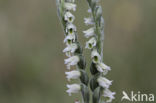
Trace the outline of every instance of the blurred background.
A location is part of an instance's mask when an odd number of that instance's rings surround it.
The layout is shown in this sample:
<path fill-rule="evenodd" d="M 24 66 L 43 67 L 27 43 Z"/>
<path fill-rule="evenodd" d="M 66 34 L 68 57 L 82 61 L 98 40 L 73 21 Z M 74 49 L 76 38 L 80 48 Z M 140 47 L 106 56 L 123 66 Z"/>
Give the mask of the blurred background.
<path fill-rule="evenodd" d="M 0 103 L 74 103 L 75 98 L 76 100 L 81 95 L 75 94 L 69 97 L 66 92 L 66 83 L 68 83 L 65 77 L 66 66 L 64 64 L 65 55 L 62 52 L 65 46 L 63 42 L 64 37 L 62 28 L 57 16 L 55 2 L 55 0 L 0 0 Z M 156 54 L 156 0 L 101 0 L 105 22 L 105 30 L 104 53 L 104 62 L 112 67 L 112 71 L 107 76 L 109 79 L 114 81 L 111 90 L 116 92 L 116 98 L 112 103 L 121 103 L 122 91 L 124 90 L 128 93 L 133 90 L 135 92 L 139 91 L 146 94 L 151 93 L 156 94 Z M 85 0 L 81 0 L 77 3 L 78 5 L 77 12 L 75 13 L 76 19 L 75 24 L 77 25 L 79 40 L 84 48 L 86 39 L 83 35 L 82 31 L 87 29 L 83 22 L 83 18 L 89 16 L 87 13 L 87 4 Z M 90 54 L 89 50 L 83 50 L 86 56 L 87 62 L 90 62 Z M 125 103 L 129 103 L 126 100 Z"/>

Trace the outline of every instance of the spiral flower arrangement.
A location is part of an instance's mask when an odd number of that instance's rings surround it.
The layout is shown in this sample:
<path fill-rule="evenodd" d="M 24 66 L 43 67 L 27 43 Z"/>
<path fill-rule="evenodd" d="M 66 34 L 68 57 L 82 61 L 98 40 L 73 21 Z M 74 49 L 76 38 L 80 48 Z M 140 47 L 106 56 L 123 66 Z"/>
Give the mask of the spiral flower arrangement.
<path fill-rule="evenodd" d="M 84 18 L 84 22 L 87 26 L 89 25 L 93 26 L 87 30 L 83 31 L 84 35 L 88 40 L 85 47 L 91 51 L 91 59 L 92 61 L 90 67 L 90 71 L 92 75 L 92 76 L 89 80 L 89 78 L 86 71 L 86 63 L 85 59 L 83 55 L 83 51 L 82 47 L 78 41 L 78 36 L 76 27 L 73 23 L 75 19 L 75 16 L 71 13 L 77 10 L 76 9 L 77 5 L 75 4 L 75 0 L 56 0 L 57 7 L 58 12 L 58 16 L 62 25 L 64 32 L 65 36 L 64 43 L 66 44 L 66 48 L 63 51 L 66 55 L 68 58 L 64 60 L 64 61 L 67 66 L 67 72 L 65 72 L 68 81 L 70 81 L 73 79 L 78 79 L 82 82 L 73 84 L 67 84 L 67 88 L 68 88 L 66 92 L 70 95 L 71 97 L 72 93 L 77 93 L 81 92 L 83 100 L 82 102 L 85 103 L 90 103 L 90 91 L 88 87 L 88 84 L 90 84 L 90 88 L 92 92 L 92 103 L 106 103 L 111 102 L 114 98 L 115 92 L 111 92 L 109 89 L 110 85 L 112 85 L 112 81 L 107 79 L 105 76 L 111 69 L 110 67 L 103 63 L 103 50 L 104 30 L 104 20 L 102 16 L 102 7 L 98 4 L 99 0 L 87 0 L 89 7 L 88 12 L 91 16 L 87 18 Z M 71 66 L 75 66 L 77 68 L 73 70 L 71 70 Z M 104 101 L 102 101 L 101 97 L 105 97 Z M 75 103 L 80 103 L 80 101 L 75 101 Z"/>
<path fill-rule="evenodd" d="M 92 75 L 92 77 L 90 81 L 90 86 L 93 93 L 92 98 L 93 103 L 97 103 L 101 102 L 100 100 L 101 96 L 105 97 L 105 101 L 103 102 L 112 102 L 112 101 L 114 98 L 115 92 L 111 92 L 109 89 L 109 86 L 112 85 L 112 81 L 107 79 L 108 78 L 104 77 L 111 69 L 110 67 L 103 63 L 103 49 L 104 31 L 104 20 L 102 16 L 102 7 L 99 5 L 98 4 L 99 0 L 87 0 L 89 7 L 88 12 L 90 15 L 90 17 L 86 18 L 84 18 L 84 22 L 86 25 L 90 25 L 94 27 L 89 28 L 88 30 L 84 31 L 83 32 L 86 38 L 90 38 L 86 43 L 86 48 L 90 49 L 91 51 L 91 56 L 92 62 L 90 66 L 90 70 Z"/>
<path fill-rule="evenodd" d="M 78 83 L 72 84 L 67 84 L 67 86 L 68 90 L 66 91 L 70 97 L 72 93 L 77 93 L 81 92 L 82 93 L 83 101 L 85 103 L 89 103 L 89 90 L 87 84 L 88 86 L 89 79 L 87 74 L 85 70 L 86 66 L 85 58 L 84 57 L 82 53 L 83 53 L 83 50 L 79 42 L 78 42 L 76 26 L 73 23 L 75 19 L 74 15 L 71 12 L 71 10 L 74 11 L 76 10 L 76 7 L 75 0 L 57 0 L 58 13 L 59 17 L 64 29 L 65 37 L 64 42 L 66 45 L 67 47 L 62 51 L 65 53 L 68 58 L 64 60 L 64 61 L 67 66 L 67 68 L 69 71 L 71 66 L 76 66 L 76 70 L 74 70 L 66 72 L 65 73 L 68 80 L 69 81 L 72 79 L 80 79 L 81 83 L 79 85 Z M 78 102 L 77 100 L 76 102 Z"/>

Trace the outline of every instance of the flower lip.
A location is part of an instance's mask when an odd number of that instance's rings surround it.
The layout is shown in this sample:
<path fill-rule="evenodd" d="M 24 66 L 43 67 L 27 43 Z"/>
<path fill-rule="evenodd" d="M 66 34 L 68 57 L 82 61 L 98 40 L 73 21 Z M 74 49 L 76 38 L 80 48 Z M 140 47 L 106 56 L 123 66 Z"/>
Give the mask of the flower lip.
<path fill-rule="evenodd" d="M 96 49 L 94 49 L 91 54 L 91 57 L 94 63 L 97 63 L 101 62 L 101 57 L 99 53 L 98 53 Z"/>
<path fill-rule="evenodd" d="M 72 23 L 75 19 L 75 16 L 71 13 L 68 11 L 67 11 L 64 16 L 64 20 L 70 22 L 68 23 Z"/>
<path fill-rule="evenodd" d="M 70 44 L 75 41 L 75 35 L 73 34 L 71 35 L 69 35 L 65 37 L 64 42 L 65 43 Z"/>
<path fill-rule="evenodd" d="M 96 41 L 95 37 L 93 37 L 88 41 L 86 43 L 86 48 L 91 49 L 96 46 Z"/>
<path fill-rule="evenodd" d="M 68 24 L 66 30 L 66 32 L 70 34 L 74 34 L 75 31 L 76 33 L 76 28 L 74 24 Z"/>

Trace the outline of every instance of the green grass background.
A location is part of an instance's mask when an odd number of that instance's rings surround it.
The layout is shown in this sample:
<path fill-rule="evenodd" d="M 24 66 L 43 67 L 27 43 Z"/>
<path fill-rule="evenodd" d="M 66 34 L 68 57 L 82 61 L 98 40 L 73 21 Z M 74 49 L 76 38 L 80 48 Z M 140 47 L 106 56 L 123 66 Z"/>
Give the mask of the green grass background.
<path fill-rule="evenodd" d="M 79 94 L 74 94 L 70 98 L 66 92 L 66 83 L 68 83 L 65 77 L 66 66 L 64 64 L 65 55 L 62 52 L 65 46 L 63 42 L 64 37 L 62 28 L 57 16 L 55 2 L 55 0 L 0 0 L 0 103 L 74 103 L 75 99 L 79 98 Z M 107 76 L 110 80 L 114 80 L 111 90 L 116 91 L 116 98 L 112 103 L 129 103 L 126 101 L 121 102 L 122 92 L 124 90 L 129 93 L 131 91 L 141 91 L 141 93 L 152 93 L 156 94 L 156 19 L 156 0 L 101 0 L 101 4 L 103 8 L 103 16 L 105 20 L 105 30 L 104 53 L 104 62 L 112 67 L 112 71 Z M 89 16 L 86 11 L 88 7 L 85 0 L 78 0 L 78 7 L 75 13 L 76 19 L 75 23 L 77 27 L 79 39 L 84 48 L 86 39 L 83 35 L 82 31 L 87 29 L 83 22 L 83 18 Z M 90 58 L 90 50 L 84 50 L 86 57 L 89 67 Z M 87 69 L 89 72 L 89 68 L 85 68 Z M 144 103 L 150 103 L 149 101 Z"/>

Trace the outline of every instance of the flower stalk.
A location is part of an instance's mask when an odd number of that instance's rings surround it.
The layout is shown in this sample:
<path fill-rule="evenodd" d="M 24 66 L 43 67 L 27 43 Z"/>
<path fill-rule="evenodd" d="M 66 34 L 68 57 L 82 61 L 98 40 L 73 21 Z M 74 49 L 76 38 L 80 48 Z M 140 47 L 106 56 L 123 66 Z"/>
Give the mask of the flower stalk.
<path fill-rule="evenodd" d="M 80 79 L 80 83 L 71 84 L 67 84 L 67 86 L 68 90 L 66 91 L 71 97 L 72 93 L 77 93 L 81 92 L 83 99 L 82 103 L 89 103 L 89 92 L 88 85 L 89 79 L 87 74 L 85 70 L 86 66 L 86 62 L 84 57 L 83 54 L 83 50 L 79 42 L 78 43 L 77 32 L 76 26 L 73 23 L 75 19 L 75 17 L 72 13 L 72 11 L 76 11 L 76 7 L 75 0 L 56 0 L 57 7 L 58 11 L 58 16 L 63 27 L 63 28 L 65 35 L 64 43 L 66 44 L 66 48 L 63 51 L 66 55 L 68 58 L 64 60 L 65 64 L 67 65 L 67 69 L 70 70 L 72 65 L 76 67 L 76 70 L 72 70 L 72 71 L 65 72 L 67 80 L 70 81 L 73 79 Z M 74 102 L 78 102 L 80 101 L 76 101 Z"/>
<path fill-rule="evenodd" d="M 90 80 L 90 87 L 92 91 L 92 102 L 95 103 L 100 103 L 102 99 L 102 97 L 107 98 L 109 99 L 107 100 L 105 99 L 104 103 L 112 102 L 112 101 L 115 97 L 114 98 L 115 92 L 111 92 L 109 89 L 110 85 L 112 85 L 112 81 L 107 79 L 108 78 L 104 77 L 111 69 L 110 67 L 103 63 L 103 50 L 104 32 L 104 19 L 102 16 L 102 7 L 98 4 L 99 2 L 99 0 L 87 0 L 89 7 L 88 12 L 90 13 L 91 17 L 87 18 L 88 19 L 84 18 L 84 22 L 86 25 L 90 25 L 94 26 L 84 32 L 85 37 L 87 38 L 91 37 L 86 43 L 86 47 L 91 50 L 91 56 L 92 62 L 90 66 L 90 71 L 92 75 L 92 77 Z"/>

